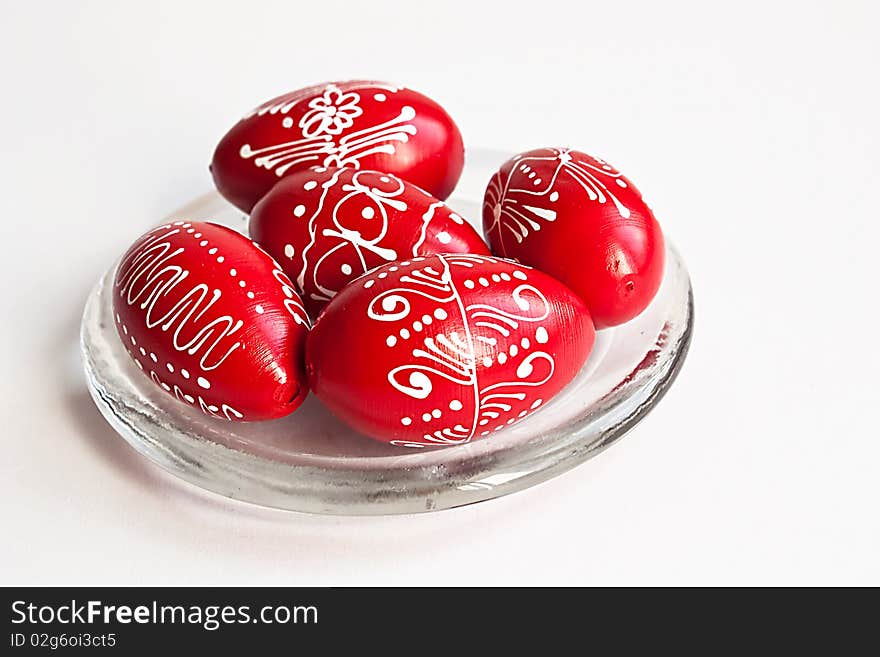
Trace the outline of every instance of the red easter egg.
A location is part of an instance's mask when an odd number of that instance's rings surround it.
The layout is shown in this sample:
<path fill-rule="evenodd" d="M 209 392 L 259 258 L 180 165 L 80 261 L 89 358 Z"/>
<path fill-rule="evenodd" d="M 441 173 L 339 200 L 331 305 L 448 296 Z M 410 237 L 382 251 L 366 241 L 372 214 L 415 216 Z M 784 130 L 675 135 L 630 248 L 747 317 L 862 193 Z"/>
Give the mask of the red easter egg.
<path fill-rule="evenodd" d="M 412 447 L 461 444 L 499 430 L 532 413 L 573 379 L 591 352 L 595 333 L 588 311 L 576 295 L 548 275 L 511 261 L 483 256 L 453 254 L 422 257 L 384 265 L 345 287 L 328 305 L 317 320 L 306 344 L 307 371 L 311 388 L 335 414 L 358 431 L 381 441 Z"/>
<path fill-rule="evenodd" d="M 352 169 L 316 167 L 288 175 L 273 188 L 252 210 L 249 226 L 250 236 L 280 262 L 284 270 L 297 286 L 310 313 L 315 314 L 351 280 L 387 262 L 436 253 L 469 253 L 489 255 L 488 247 L 475 230 L 445 204 L 422 190 L 390 174 Z"/>
<path fill-rule="evenodd" d="M 304 310 L 291 282 L 271 257 L 246 237 L 233 230 L 212 223 L 179 221 L 156 228 L 138 239 L 123 256 L 116 270 L 113 298 L 117 330 L 131 357 L 142 371 L 167 393 L 213 417 L 250 421 L 286 416 L 300 405 L 308 391 L 303 364 L 303 352 L 309 324 Z"/>
<path fill-rule="evenodd" d="M 635 186 L 603 160 L 569 149 L 543 148 L 520 154 L 505 163 L 490 181 L 484 198 L 483 215 L 484 227 L 493 253 L 501 257 L 512 258 L 547 272 L 564 283 L 584 299 L 597 328 L 619 325 L 641 313 L 655 296 L 662 278 L 664 263 L 664 239 L 658 223 Z"/>
<path fill-rule="evenodd" d="M 311 166 L 332 166 L 384 171 L 398 175 L 443 200 L 451 193 L 461 174 L 464 158 L 462 138 L 456 125 L 442 107 L 422 94 L 390 83 L 366 81 L 348 81 L 324 84 L 294 91 L 264 103 L 238 122 L 221 140 L 214 154 L 211 169 L 217 189 L 232 203 L 246 212 L 283 176 Z"/>

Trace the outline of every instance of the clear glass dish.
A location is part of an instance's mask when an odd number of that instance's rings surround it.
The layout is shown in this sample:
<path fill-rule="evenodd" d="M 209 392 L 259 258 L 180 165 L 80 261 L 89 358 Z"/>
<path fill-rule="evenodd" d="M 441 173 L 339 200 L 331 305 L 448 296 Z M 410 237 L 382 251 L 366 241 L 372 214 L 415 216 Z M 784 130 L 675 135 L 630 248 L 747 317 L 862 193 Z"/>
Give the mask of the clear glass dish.
<path fill-rule="evenodd" d="M 415 450 L 387 445 L 360 436 L 334 418 L 312 395 L 297 412 L 283 419 L 259 423 L 233 423 L 210 418 L 167 395 L 137 369 L 117 337 L 112 319 L 111 289 L 115 266 L 111 267 L 93 289 L 86 303 L 81 328 L 81 349 L 90 392 L 102 414 L 123 439 L 143 455 L 182 479 L 230 498 L 288 510 L 334 514 L 392 514 L 431 511 L 480 502 L 529 487 L 575 467 L 622 437 L 656 405 L 674 380 L 686 357 L 693 326 L 693 297 L 687 270 L 677 251 L 669 245 L 664 281 L 648 310 L 625 325 L 599 332 L 593 353 L 576 379 L 538 412 L 511 427 L 465 445 Z M 469 154 L 463 179 L 449 203 L 473 222 L 479 221 L 482 188 L 506 155 L 478 150 Z M 196 200 L 170 215 L 173 219 L 212 220 L 244 231 L 246 217 L 213 192 Z"/>

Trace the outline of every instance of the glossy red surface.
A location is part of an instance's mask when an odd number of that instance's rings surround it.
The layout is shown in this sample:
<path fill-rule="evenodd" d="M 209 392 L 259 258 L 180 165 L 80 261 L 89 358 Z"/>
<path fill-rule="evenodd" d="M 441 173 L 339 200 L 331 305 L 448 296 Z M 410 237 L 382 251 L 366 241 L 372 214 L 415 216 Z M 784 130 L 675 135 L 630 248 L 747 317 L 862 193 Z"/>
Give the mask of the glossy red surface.
<path fill-rule="evenodd" d="M 179 221 L 156 228 L 138 239 L 123 256 L 115 276 L 113 298 L 118 335 L 139 368 L 166 392 L 210 416 L 245 421 L 278 418 L 295 410 L 308 393 L 302 358 L 309 323 L 299 298 L 289 280 L 273 259 L 246 237 L 228 228 L 211 223 Z"/>
<path fill-rule="evenodd" d="M 484 198 L 483 219 L 486 235 L 494 254 L 519 260 L 559 279 L 582 297 L 589 309 L 597 329 L 620 324 L 641 313 L 654 297 L 662 280 L 665 250 L 662 232 L 652 213 L 633 184 L 607 163 L 584 153 L 568 149 L 543 148 L 523 153 L 506 162 L 490 181 Z"/>
<path fill-rule="evenodd" d="M 437 253 L 469 253 L 489 255 L 488 247 L 475 230 L 445 204 L 416 187 L 390 174 L 350 169 L 318 167 L 287 175 L 256 205 L 251 213 L 249 227 L 250 236 L 277 259 L 301 293 L 307 309 L 314 315 L 348 282 L 380 265 L 396 260 Z"/>
<path fill-rule="evenodd" d="M 334 413 L 358 431 L 379 440 L 405 446 L 425 446 L 459 444 L 494 433 L 532 413 L 569 383 L 587 360 L 596 335 L 584 303 L 566 287 L 542 272 L 497 258 L 468 255 L 437 255 L 384 265 L 347 286 L 324 308 L 307 340 L 306 358 L 310 387 Z"/>
<path fill-rule="evenodd" d="M 336 166 L 389 172 L 419 186 L 437 198 L 444 199 L 451 193 L 460 176 L 465 158 L 460 131 L 442 107 L 422 94 L 389 83 L 360 81 L 349 81 L 324 84 L 294 91 L 266 102 L 237 123 L 221 140 L 213 156 L 211 171 L 217 188 L 224 197 L 246 213 L 283 176 L 313 166 Z"/>

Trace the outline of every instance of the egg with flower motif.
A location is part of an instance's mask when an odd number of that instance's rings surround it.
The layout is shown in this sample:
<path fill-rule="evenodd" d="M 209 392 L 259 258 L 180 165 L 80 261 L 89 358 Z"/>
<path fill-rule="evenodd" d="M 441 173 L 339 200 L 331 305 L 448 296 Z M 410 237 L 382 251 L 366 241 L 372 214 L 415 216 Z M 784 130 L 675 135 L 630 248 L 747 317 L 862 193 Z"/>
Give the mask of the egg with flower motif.
<path fill-rule="evenodd" d="M 308 393 L 303 357 L 309 321 L 291 282 L 271 257 L 246 237 L 235 231 L 213 223 L 176 221 L 159 227 L 139 238 L 123 256 L 115 271 L 113 302 L 117 333 L 137 367 L 166 393 L 212 417 L 248 421 L 282 417 L 296 409 Z"/>
<path fill-rule="evenodd" d="M 583 298 L 597 328 L 619 325 L 640 314 L 655 296 L 663 275 L 665 249 L 662 232 L 653 214 L 634 185 L 605 161 L 582 152 L 563 148 L 543 148 L 520 154 L 506 162 L 490 181 L 484 197 L 483 216 L 484 228 L 493 253 L 501 257 L 512 258 L 553 275 Z"/>
<path fill-rule="evenodd" d="M 588 312 L 580 298 L 552 277 L 511 261 L 486 256 L 450 254 L 413 258 L 381 266 L 345 287 L 323 310 L 307 340 L 306 359 L 310 387 L 334 413 L 353 428 L 377 440 L 410 447 L 456 445 L 500 431 L 535 412 L 575 377 L 590 353 L 596 335 Z"/>
<path fill-rule="evenodd" d="M 279 262 L 300 291 L 308 312 L 315 314 L 351 280 L 387 262 L 436 253 L 469 253 L 489 255 L 488 247 L 474 228 L 448 206 L 417 187 L 387 173 L 332 167 L 316 167 L 286 176 L 255 206 L 250 216 L 249 235 Z"/>
<path fill-rule="evenodd" d="M 238 122 L 221 140 L 215 151 L 210 168 L 217 188 L 226 199 L 246 212 L 283 176 L 311 166 L 331 166 L 384 171 L 398 176 L 424 189 L 437 198 L 444 199 L 451 193 L 461 174 L 464 158 L 462 138 L 456 125 L 442 107 L 424 95 L 394 84 L 370 81 L 345 81 L 308 87 L 275 98 L 259 106 Z"/>

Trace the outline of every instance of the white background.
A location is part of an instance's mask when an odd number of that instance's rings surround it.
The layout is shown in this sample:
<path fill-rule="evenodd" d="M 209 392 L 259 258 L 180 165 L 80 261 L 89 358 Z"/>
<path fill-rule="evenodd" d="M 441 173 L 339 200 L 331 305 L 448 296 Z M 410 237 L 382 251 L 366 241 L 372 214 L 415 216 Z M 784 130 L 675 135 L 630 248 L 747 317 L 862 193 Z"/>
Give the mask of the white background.
<path fill-rule="evenodd" d="M 505 2 L 350 3 L 326 0 L 222 3 L 25 2 L 2 0 L 0 20 L 0 185 L 2 189 L 2 411 L 0 584 L 194 584 L 880 584 L 880 432 L 878 428 L 878 175 L 880 171 L 877 10 L 874 2 Z M 456 119 L 468 144 L 516 151 L 544 145 L 572 145 L 604 156 L 636 181 L 689 264 L 697 298 L 695 343 L 680 378 L 658 408 L 616 447 L 551 482 L 499 500 L 433 515 L 379 518 L 314 517 L 235 504 L 179 482 L 137 456 L 103 421 L 86 393 L 75 345 L 79 316 L 87 291 L 103 270 L 143 230 L 210 186 L 207 165 L 215 142 L 244 111 L 266 98 L 313 82 L 356 77 L 398 80 L 439 99 Z"/>

